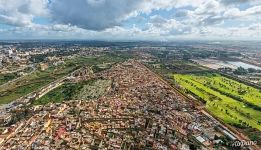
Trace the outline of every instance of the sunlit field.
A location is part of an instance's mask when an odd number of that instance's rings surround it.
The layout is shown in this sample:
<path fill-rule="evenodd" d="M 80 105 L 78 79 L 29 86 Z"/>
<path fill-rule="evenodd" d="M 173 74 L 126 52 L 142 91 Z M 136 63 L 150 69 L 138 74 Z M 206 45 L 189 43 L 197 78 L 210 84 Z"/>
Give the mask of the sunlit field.
<path fill-rule="evenodd" d="M 206 103 L 206 108 L 212 113 L 226 122 L 232 125 L 240 127 L 252 127 L 261 130 L 261 94 L 260 90 L 254 88 L 222 76 L 218 74 L 175 74 L 174 77 L 175 81 L 181 85 L 187 93 L 189 93 L 198 99 Z"/>

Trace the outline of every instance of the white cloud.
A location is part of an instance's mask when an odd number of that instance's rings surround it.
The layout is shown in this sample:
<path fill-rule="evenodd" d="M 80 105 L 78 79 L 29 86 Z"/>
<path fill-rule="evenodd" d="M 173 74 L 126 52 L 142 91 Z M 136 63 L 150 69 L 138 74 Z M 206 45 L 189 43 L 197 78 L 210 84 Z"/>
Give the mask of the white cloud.
<path fill-rule="evenodd" d="M 0 23 L 17 26 L 29 26 L 33 24 L 32 21 L 35 17 L 43 16 L 47 16 L 48 14 L 47 3 L 48 5 L 48 0 L 0 0 Z"/>
<path fill-rule="evenodd" d="M 248 30 L 258 31 L 261 32 L 261 23 L 256 23 L 258 24 L 253 24 L 248 27 Z"/>
<path fill-rule="evenodd" d="M 215 15 L 221 12 L 223 9 L 217 1 L 213 0 L 208 0 L 196 9 L 195 10 L 195 14 L 202 15 Z"/>
<path fill-rule="evenodd" d="M 260 33 L 261 15 L 261 1 L 255 0 L 0 0 L 0 24 L 12 25 L 16 27 L 9 29 L 0 29 L 1 34 L 0 37 L 15 35 L 25 38 L 33 37 L 79 38 L 110 39 L 111 37 L 121 39 L 156 39 L 184 37 L 219 37 L 223 38 L 232 37 L 255 37 L 260 38 Z M 34 21 L 35 18 L 44 18 L 49 21 L 48 25 L 43 25 Z M 170 14 L 166 15 L 154 12 L 162 12 L 157 10 L 161 10 Z M 126 25 L 126 22 L 131 24 Z"/>
<path fill-rule="evenodd" d="M 193 26 L 191 26 L 184 24 L 181 22 L 174 19 L 166 19 L 161 16 L 157 15 L 155 15 L 150 17 L 150 21 L 148 24 L 147 31 L 155 33 L 157 33 L 162 36 L 177 35 L 182 35 L 191 34 L 195 32 L 195 30 Z"/>
<path fill-rule="evenodd" d="M 259 6 L 254 6 L 243 11 L 241 11 L 237 8 L 233 8 L 228 10 L 224 13 L 224 17 L 228 18 L 232 18 L 247 17 L 253 15 L 260 15 L 261 13 L 261 5 Z"/>
<path fill-rule="evenodd" d="M 151 16 L 150 19 L 151 23 L 155 26 L 158 27 L 162 27 L 163 25 L 163 24 L 167 23 L 167 20 L 164 18 L 158 15 L 153 15 L 155 16 Z"/>

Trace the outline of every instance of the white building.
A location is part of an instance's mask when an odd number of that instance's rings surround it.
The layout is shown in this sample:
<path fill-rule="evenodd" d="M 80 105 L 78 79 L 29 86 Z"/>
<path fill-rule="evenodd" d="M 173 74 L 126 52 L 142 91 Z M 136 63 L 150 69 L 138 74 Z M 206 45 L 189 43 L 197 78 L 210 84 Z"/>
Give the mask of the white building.
<path fill-rule="evenodd" d="M 2 67 L 2 63 L 3 61 L 4 55 L 1 55 L 0 53 L 0 69 Z"/>

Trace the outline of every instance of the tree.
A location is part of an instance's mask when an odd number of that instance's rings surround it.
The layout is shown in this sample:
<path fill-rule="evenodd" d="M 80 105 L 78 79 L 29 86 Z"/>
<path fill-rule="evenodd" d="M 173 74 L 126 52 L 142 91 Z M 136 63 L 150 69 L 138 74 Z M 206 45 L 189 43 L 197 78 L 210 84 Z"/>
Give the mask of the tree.
<path fill-rule="evenodd" d="M 248 70 L 243 68 L 243 66 L 242 68 L 241 66 L 237 68 L 233 73 L 237 75 L 244 75 L 248 73 Z"/>
<path fill-rule="evenodd" d="M 253 68 L 248 68 L 248 72 L 250 73 L 254 73 L 258 71 L 257 70 Z"/>

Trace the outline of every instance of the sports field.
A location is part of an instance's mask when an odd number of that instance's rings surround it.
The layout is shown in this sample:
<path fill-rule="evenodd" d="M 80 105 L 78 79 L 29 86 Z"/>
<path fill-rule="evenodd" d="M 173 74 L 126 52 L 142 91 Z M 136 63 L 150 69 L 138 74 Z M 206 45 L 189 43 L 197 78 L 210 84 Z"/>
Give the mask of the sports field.
<path fill-rule="evenodd" d="M 184 88 L 184 90 L 192 95 L 198 99 L 203 100 L 206 104 L 206 108 L 212 113 L 226 122 L 232 125 L 239 127 L 252 127 L 261 130 L 261 91 L 257 89 L 227 78 L 217 74 L 205 73 L 207 74 L 175 74 L 174 77 L 175 81 Z"/>

